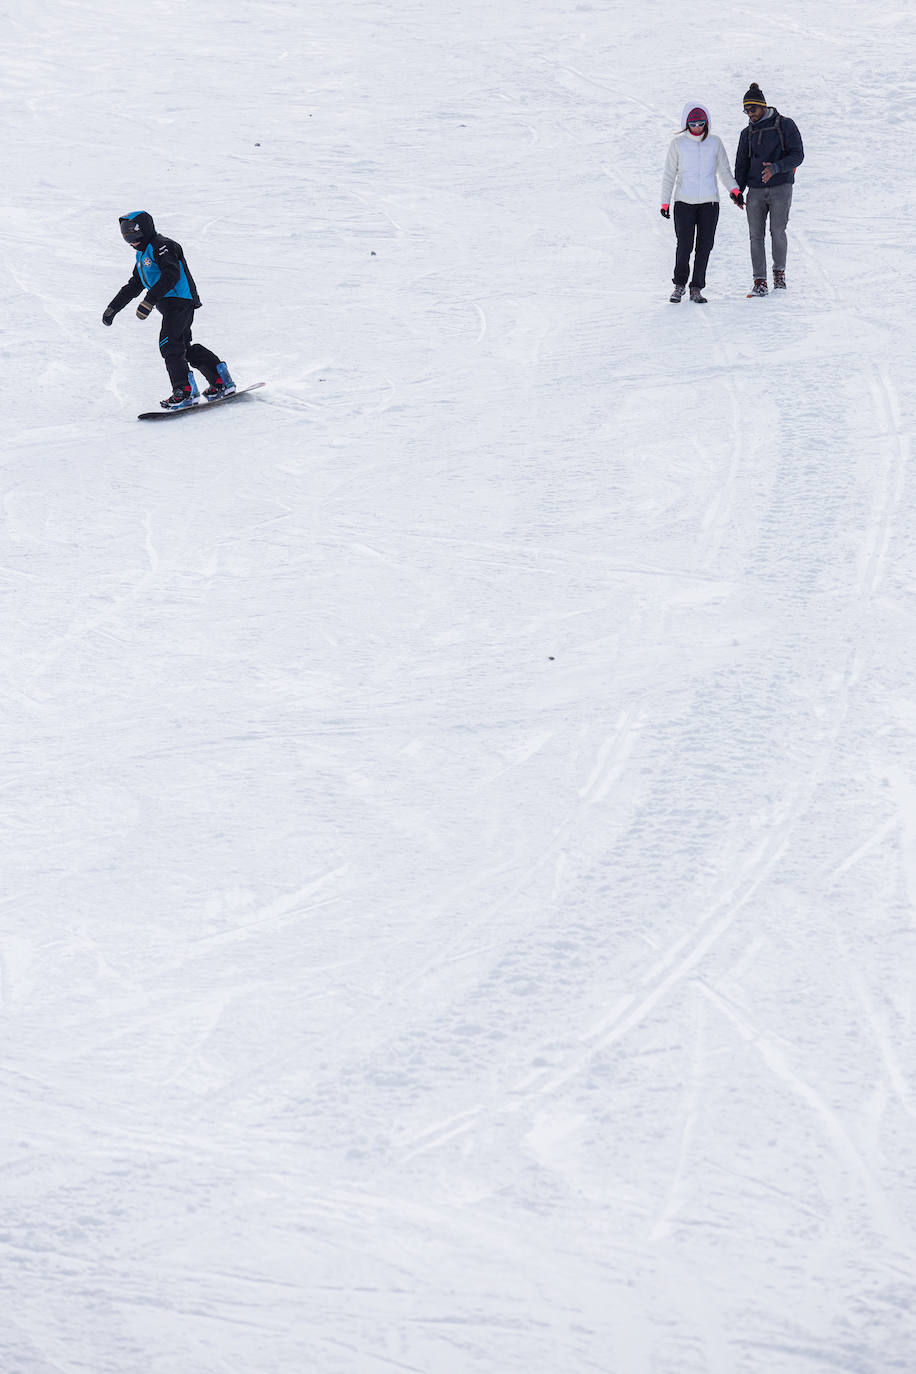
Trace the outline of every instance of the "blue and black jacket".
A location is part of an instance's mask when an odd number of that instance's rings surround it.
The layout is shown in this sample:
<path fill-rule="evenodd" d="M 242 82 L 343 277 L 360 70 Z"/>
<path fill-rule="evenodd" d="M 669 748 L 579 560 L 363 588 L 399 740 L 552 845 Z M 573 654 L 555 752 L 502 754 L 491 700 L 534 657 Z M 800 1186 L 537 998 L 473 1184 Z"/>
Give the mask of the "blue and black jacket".
<path fill-rule="evenodd" d="M 735 161 L 735 179 L 741 192 L 748 187 L 761 189 L 764 185 L 762 175 L 764 163 L 772 163 L 776 170 L 766 186 L 770 188 L 795 182 L 795 170 L 804 161 L 804 150 L 801 135 L 794 121 L 781 115 L 774 107 L 768 107 L 765 115 L 755 124 L 749 123 L 740 135 Z"/>
<path fill-rule="evenodd" d="M 126 221 L 135 222 L 142 233 L 143 246 L 136 251 L 136 262 L 130 279 L 110 302 L 109 309 L 116 313 L 145 291 L 147 302 L 161 311 L 171 301 L 182 301 L 197 309 L 201 304 L 194 281 L 187 266 L 181 245 L 157 232 L 151 215 L 146 210 L 121 217 L 122 224 Z"/>

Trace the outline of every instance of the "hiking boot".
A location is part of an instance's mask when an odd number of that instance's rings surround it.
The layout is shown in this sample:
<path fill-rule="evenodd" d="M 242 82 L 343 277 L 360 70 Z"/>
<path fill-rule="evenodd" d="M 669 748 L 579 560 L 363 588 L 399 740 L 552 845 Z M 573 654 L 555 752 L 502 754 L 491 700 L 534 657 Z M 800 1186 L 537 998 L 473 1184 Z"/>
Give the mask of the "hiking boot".
<path fill-rule="evenodd" d="M 162 408 L 168 410 L 187 408 L 194 403 L 190 384 L 174 388 L 170 397 L 160 402 Z"/>
<path fill-rule="evenodd" d="M 675 285 L 672 293 L 669 299 L 671 303 L 679 303 L 685 294 L 686 286 L 682 285 Z"/>
<path fill-rule="evenodd" d="M 747 295 L 762 297 L 768 295 L 768 287 L 766 278 L 755 278 L 752 289 Z"/>
<path fill-rule="evenodd" d="M 787 290 L 786 285 L 785 269 L 781 269 L 773 268 L 773 289 Z"/>
<path fill-rule="evenodd" d="M 696 287 L 690 287 L 689 292 L 690 300 L 694 303 L 708 303 L 706 298 L 702 295 L 701 289 Z"/>
<path fill-rule="evenodd" d="M 237 388 L 229 373 L 226 362 L 219 362 L 217 369 L 219 376 L 218 380 L 206 388 L 203 393 L 204 397 L 210 400 L 234 394 Z"/>

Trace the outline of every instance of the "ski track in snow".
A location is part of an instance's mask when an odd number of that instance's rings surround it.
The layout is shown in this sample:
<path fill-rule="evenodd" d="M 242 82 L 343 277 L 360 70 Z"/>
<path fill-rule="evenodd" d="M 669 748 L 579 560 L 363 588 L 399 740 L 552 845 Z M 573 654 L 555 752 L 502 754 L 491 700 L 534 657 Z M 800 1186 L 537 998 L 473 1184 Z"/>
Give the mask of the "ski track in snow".
<path fill-rule="evenodd" d="M 205 6 L 192 45 L 180 7 L 74 9 L 54 1 L 41 11 L 5 13 L 7 189 L 0 215 L 1 356 L 11 377 L 1 458 L 0 865 L 0 1253 L 5 1274 L 2 1374 L 380 1374 L 397 1369 L 439 1374 L 885 1374 L 916 1369 L 916 1018 L 912 974 L 916 944 L 916 580 L 909 200 L 899 175 L 910 146 L 914 16 L 814 1 L 802 17 L 779 2 L 767 26 L 790 40 L 774 62 L 745 18 L 702 3 L 692 11 L 690 54 L 675 6 L 366 4 Z M 801 125 L 808 151 L 792 206 L 787 296 L 749 301 L 746 220 L 724 201 L 704 309 L 667 303 L 674 239 L 654 200 L 683 99 L 702 94 L 732 156 L 749 79 Z M 127 310 L 106 330 L 99 315 L 130 270 L 115 219 L 141 202 L 185 246 L 205 304 L 194 337 L 225 353 L 238 380 L 267 382 L 246 407 L 151 427 L 133 419 L 164 393 L 154 327 Z"/>

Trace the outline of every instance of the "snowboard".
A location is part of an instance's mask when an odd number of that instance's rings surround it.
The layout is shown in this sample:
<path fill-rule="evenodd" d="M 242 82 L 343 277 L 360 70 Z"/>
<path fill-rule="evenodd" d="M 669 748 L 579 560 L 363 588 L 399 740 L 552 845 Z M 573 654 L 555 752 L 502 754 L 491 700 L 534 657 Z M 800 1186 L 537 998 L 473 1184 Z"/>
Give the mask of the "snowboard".
<path fill-rule="evenodd" d="M 238 389 L 228 396 L 218 397 L 210 401 L 206 400 L 202 397 L 192 405 L 173 410 L 160 409 L 156 411 L 142 413 L 136 417 L 140 420 L 162 420 L 198 412 L 231 403 L 237 399 L 246 396 L 252 391 L 264 386 L 265 382 L 258 382 Z"/>

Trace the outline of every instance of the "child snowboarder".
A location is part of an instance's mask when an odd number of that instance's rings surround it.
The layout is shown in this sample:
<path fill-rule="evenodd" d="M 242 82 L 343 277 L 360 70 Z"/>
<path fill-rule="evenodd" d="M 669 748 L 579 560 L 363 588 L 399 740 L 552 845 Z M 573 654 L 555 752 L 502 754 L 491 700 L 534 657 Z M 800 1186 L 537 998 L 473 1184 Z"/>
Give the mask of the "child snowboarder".
<path fill-rule="evenodd" d="M 188 269 L 180 244 L 158 233 L 149 212 L 140 211 L 121 216 L 119 221 L 122 237 L 136 253 L 136 262 L 131 276 L 103 312 L 102 323 L 109 327 L 118 312 L 145 290 L 146 294 L 135 311 L 139 319 L 146 319 L 155 307 L 162 315 L 159 346 L 173 389 L 171 395 L 159 404 L 166 410 L 185 408 L 195 403 L 200 395 L 191 369 L 196 368 L 205 376 L 209 384 L 202 394 L 209 400 L 234 394 L 236 387 L 225 363 L 203 345 L 192 342 L 191 328 L 195 309 L 201 306 L 194 281 Z"/>

